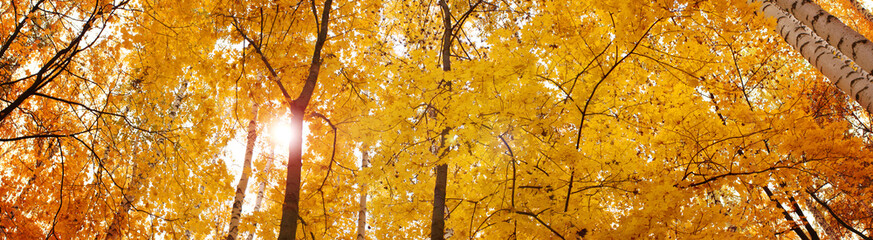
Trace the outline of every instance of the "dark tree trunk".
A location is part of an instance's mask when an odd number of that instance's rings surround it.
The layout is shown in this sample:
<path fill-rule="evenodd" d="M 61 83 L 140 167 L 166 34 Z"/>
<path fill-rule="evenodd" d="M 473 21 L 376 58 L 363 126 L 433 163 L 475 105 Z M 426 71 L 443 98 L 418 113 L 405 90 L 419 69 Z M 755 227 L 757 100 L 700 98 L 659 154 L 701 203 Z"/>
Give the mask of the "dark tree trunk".
<path fill-rule="evenodd" d="M 447 181 L 447 174 L 448 168 L 447 164 L 443 163 L 435 167 L 436 179 L 434 190 L 434 198 L 432 214 L 431 240 L 440 240 L 444 239 L 445 221 L 445 204 Z M 442 10 L 443 14 L 444 31 L 442 41 L 441 55 L 442 59 L 442 71 L 451 71 L 451 63 L 450 59 L 451 47 L 452 27 L 450 10 L 447 4 L 446 0 L 440 0 L 439 4 Z M 439 150 L 443 147 L 445 134 L 441 134 L 440 147 L 433 154 L 438 154 Z"/>
<path fill-rule="evenodd" d="M 299 215 L 299 199 L 301 183 L 302 153 L 302 128 L 305 112 L 311 98 L 318 79 L 319 70 L 322 62 L 320 55 L 324 44 L 327 38 L 327 33 L 332 0 L 326 0 L 322 12 L 321 19 L 312 60 L 307 78 L 300 95 L 292 101 L 288 102 L 292 116 L 291 123 L 293 132 L 291 141 L 289 145 L 289 159 L 287 167 L 287 171 L 284 202 L 282 209 L 282 215 L 278 240 L 291 240 L 296 238 L 297 222 Z"/>

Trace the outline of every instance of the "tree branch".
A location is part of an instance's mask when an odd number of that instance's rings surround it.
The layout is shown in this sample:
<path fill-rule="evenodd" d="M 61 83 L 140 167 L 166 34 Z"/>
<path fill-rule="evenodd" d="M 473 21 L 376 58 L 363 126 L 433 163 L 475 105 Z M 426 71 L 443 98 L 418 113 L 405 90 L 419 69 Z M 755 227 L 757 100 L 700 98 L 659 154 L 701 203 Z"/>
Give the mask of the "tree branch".
<path fill-rule="evenodd" d="M 539 214 L 529 213 L 531 212 L 518 211 L 514 211 L 515 213 L 532 217 L 549 230 L 561 239 L 567 239 L 559 233 L 538 217 Z"/>
<path fill-rule="evenodd" d="M 814 201 L 818 203 L 825 208 L 832 217 L 843 227 L 854 233 L 863 239 L 868 240 L 873 240 L 872 238 L 863 234 L 851 226 L 837 215 L 831 207 L 826 203 L 817 197 L 815 193 L 808 189 L 807 192 L 814 200 Z"/>
<path fill-rule="evenodd" d="M 515 207 L 515 198 L 516 180 L 517 174 L 516 165 L 516 161 L 515 157 L 511 148 L 507 142 L 504 138 L 503 135 L 499 135 L 500 140 L 501 140 L 508 150 L 511 158 L 513 175 L 512 181 L 511 198 L 511 205 L 514 210 Z"/>

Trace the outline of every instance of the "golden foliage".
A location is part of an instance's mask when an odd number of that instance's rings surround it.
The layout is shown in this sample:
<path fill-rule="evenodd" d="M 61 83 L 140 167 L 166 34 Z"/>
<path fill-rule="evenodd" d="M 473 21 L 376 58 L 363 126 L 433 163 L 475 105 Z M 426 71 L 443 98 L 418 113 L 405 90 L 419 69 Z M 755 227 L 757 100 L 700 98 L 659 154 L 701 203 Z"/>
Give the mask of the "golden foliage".
<path fill-rule="evenodd" d="M 793 238 L 792 225 L 811 221 L 819 235 L 834 239 L 855 235 L 839 221 L 860 229 L 871 224 L 871 127 L 869 115 L 837 90 L 772 31 L 773 20 L 761 17 L 747 1 L 448 1 L 456 29 L 451 50 L 454 69 L 445 73 L 439 66 L 442 24 L 436 1 L 339 1 L 333 5 L 319 81 L 307 111 L 298 239 L 354 239 L 360 187 L 368 184 L 368 239 L 422 239 L 429 235 L 435 165 L 449 164 L 446 228 L 452 238 L 501 239 L 630 239 Z M 0 114 L 0 239 L 105 238 L 116 221 L 122 238 L 214 239 L 226 235 L 234 184 L 241 169 L 241 152 L 234 147 L 243 137 L 252 103 L 261 103 L 262 137 L 253 165 L 252 183 L 266 182 L 264 208 L 251 212 L 253 197 L 246 198 L 239 237 L 276 238 L 282 208 L 286 172 L 280 166 L 264 173 L 268 152 L 277 151 L 275 166 L 287 165 L 286 140 L 272 129 L 291 117 L 279 80 L 293 97 L 303 88 L 315 43 L 320 1 L 54 1 L 15 0 L 0 5 L 0 39 L 5 52 L 0 52 L 0 106 L 11 110 Z M 869 35 L 872 26 L 851 9 L 835 14 L 861 33 Z M 786 221 L 782 212 L 803 211 L 809 220 Z M 363 151 L 372 156 L 369 168 L 359 168 Z M 761 189 L 772 188 L 777 205 Z M 827 10 L 846 8 L 847 4 L 825 5 Z M 248 196 L 256 196 L 257 187 L 249 187 Z M 788 206 L 795 198 L 801 208 Z"/>

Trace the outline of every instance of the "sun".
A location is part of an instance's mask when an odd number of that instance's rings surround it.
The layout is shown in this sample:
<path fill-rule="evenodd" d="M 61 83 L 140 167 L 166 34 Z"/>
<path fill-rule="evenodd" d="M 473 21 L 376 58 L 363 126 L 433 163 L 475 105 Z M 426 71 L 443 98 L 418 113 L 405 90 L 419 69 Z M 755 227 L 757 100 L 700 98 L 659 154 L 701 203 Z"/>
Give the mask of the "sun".
<path fill-rule="evenodd" d="M 274 145 L 275 144 L 280 144 L 287 145 L 290 141 L 293 135 L 292 130 L 290 123 L 286 117 L 282 119 L 278 119 L 273 125 L 270 133 L 270 137 Z"/>
<path fill-rule="evenodd" d="M 293 135 L 298 133 L 292 128 L 290 118 L 286 117 L 279 117 L 274 120 L 270 127 L 269 134 L 270 134 L 269 139 L 270 139 L 269 143 L 278 151 L 287 151 L 288 145 L 291 141 Z M 307 136 L 309 132 L 309 128 L 308 123 L 304 121 L 303 126 L 303 143 L 302 150 L 305 152 L 308 146 L 307 141 Z"/>

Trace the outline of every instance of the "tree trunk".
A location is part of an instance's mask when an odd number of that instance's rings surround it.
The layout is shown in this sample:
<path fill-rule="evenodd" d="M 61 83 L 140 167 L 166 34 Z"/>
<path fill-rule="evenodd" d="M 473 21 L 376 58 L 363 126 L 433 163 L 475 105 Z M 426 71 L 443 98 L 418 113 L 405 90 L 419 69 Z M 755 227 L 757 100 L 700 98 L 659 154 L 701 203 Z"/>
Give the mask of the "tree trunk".
<path fill-rule="evenodd" d="M 289 148 L 289 161 L 287 166 L 286 189 L 283 206 L 283 211 L 280 226 L 279 240 L 291 240 L 296 238 L 297 220 L 299 217 L 299 200 L 301 181 L 302 155 L 302 133 L 303 111 L 292 111 L 293 116 L 291 120 L 291 131 L 294 133 L 291 138 L 291 142 Z"/>
<path fill-rule="evenodd" d="M 434 189 L 434 200 L 432 214 L 431 239 L 433 240 L 440 239 L 438 240 L 444 239 L 445 219 L 445 203 L 447 180 L 447 164 L 440 164 L 435 167 L 436 177 L 436 183 Z"/>
<path fill-rule="evenodd" d="M 261 208 L 264 197 L 264 193 L 266 185 L 268 174 L 272 169 L 272 165 L 274 160 L 274 154 L 271 146 L 267 148 L 270 148 L 269 152 L 267 156 L 267 162 L 265 167 L 263 170 L 262 174 L 264 178 L 259 182 L 259 186 L 258 193 L 253 211 L 255 213 L 259 212 Z M 252 240 L 255 233 L 254 229 L 253 232 L 249 233 L 247 240 Z M 253 224 L 256 228 L 257 223 Z"/>
<path fill-rule="evenodd" d="M 113 217 L 113 218 L 107 231 L 106 240 L 110 240 L 121 239 L 122 231 L 123 227 L 127 224 L 129 212 L 132 208 L 138 197 L 145 180 L 145 172 L 140 165 L 133 161 L 131 172 L 131 181 L 127 188 L 123 191 L 123 198 L 118 210 Z M 188 87 L 189 82 L 186 78 L 180 85 L 174 97 L 174 100 L 171 104 L 169 115 L 170 121 L 167 125 L 171 127 L 177 116 L 183 100 L 185 98 L 184 94 Z M 160 137 L 157 141 L 159 145 L 163 143 L 164 139 Z"/>
<path fill-rule="evenodd" d="M 803 198 L 805 202 L 817 223 L 820 225 L 826 235 L 827 239 L 836 239 L 842 236 L 824 217 L 820 209 L 816 207 L 818 205 L 809 198 Z"/>
<path fill-rule="evenodd" d="M 773 194 L 769 188 L 770 187 L 764 186 L 763 189 L 768 197 L 782 212 L 785 219 L 789 224 L 792 230 L 798 235 L 800 239 L 805 240 L 809 240 L 809 238 L 803 231 L 790 215 L 786 209 L 782 205 L 773 195 Z"/>
<path fill-rule="evenodd" d="M 863 36 L 846 25 L 837 18 L 824 10 L 812 1 L 806 0 L 775 0 L 776 5 L 790 13 L 797 19 L 810 28 L 820 37 L 824 39 L 838 50 L 852 59 L 868 73 L 873 71 L 873 42 L 871 42 Z"/>
<path fill-rule="evenodd" d="M 873 23 L 873 15 L 869 11 L 865 9 L 861 3 L 857 0 L 849 0 L 853 6 L 868 22 Z"/>
<path fill-rule="evenodd" d="M 361 184 L 361 191 L 359 199 L 359 204 L 360 208 L 358 216 L 357 230 L 356 239 L 361 240 L 367 239 L 365 234 L 366 230 L 367 206 L 367 183 L 365 182 Z M 369 165 L 369 161 L 368 146 L 364 145 L 362 148 L 362 156 L 361 171 L 370 166 Z"/>
<path fill-rule="evenodd" d="M 432 213 L 431 240 L 440 240 L 444 239 L 445 223 L 445 203 L 447 183 L 447 172 L 448 166 L 444 162 L 435 167 L 436 179 L 434 190 L 434 199 Z M 451 71 L 451 63 L 450 56 L 451 50 L 452 28 L 450 8 L 448 6 L 446 0 L 440 0 L 439 3 L 443 13 L 444 32 L 443 34 L 441 51 L 442 63 L 442 71 Z M 439 150 L 443 148 L 445 134 L 441 134 L 440 147 L 435 150 L 433 154 L 438 155 Z"/>
<path fill-rule="evenodd" d="M 134 162 L 132 169 L 132 173 L 133 175 L 130 183 L 124 193 L 122 201 L 118 210 L 113 217 L 113 219 L 107 231 L 106 240 L 114 240 L 122 238 L 122 229 L 128 224 L 128 213 L 132 208 L 133 204 L 137 199 L 142 187 L 142 183 L 144 180 L 143 174 L 138 165 Z"/>
<path fill-rule="evenodd" d="M 777 19 L 777 24 L 776 28 L 778 32 L 786 41 L 790 45 L 794 48 L 826 77 L 836 84 L 836 86 L 855 100 L 869 113 L 873 113 L 873 80 L 868 73 L 860 69 L 853 67 L 854 63 L 850 61 L 846 61 L 841 54 L 797 20 L 793 17 L 777 6 L 769 2 L 764 2 L 761 7 L 761 11 L 768 17 L 773 17 Z"/>
<path fill-rule="evenodd" d="M 327 38 L 327 34 L 329 22 L 329 15 L 331 8 L 332 0 L 326 0 L 323 7 L 319 30 L 317 35 L 314 52 L 306 81 L 300 94 L 297 98 L 292 101 L 288 101 L 289 107 L 292 114 L 291 124 L 292 126 L 292 137 L 289 146 L 289 159 L 287 167 L 285 194 L 282 211 L 278 240 L 291 240 L 296 238 L 297 220 L 299 217 L 299 200 L 301 181 L 302 155 L 302 128 L 305 111 L 312 96 L 317 80 L 322 60 L 320 56 L 323 46 Z M 287 93 L 283 91 L 287 99 Z"/>
<path fill-rule="evenodd" d="M 820 239 L 816 231 L 812 226 L 808 218 L 800 207 L 796 200 L 793 196 L 789 195 L 788 198 L 792 208 L 794 209 L 795 214 L 797 214 L 802 223 L 809 234 L 811 239 L 814 240 L 818 240 Z"/>
<path fill-rule="evenodd" d="M 248 129 L 246 152 L 244 156 L 243 169 L 238 183 L 232 208 L 231 217 L 229 225 L 229 231 L 226 240 L 235 240 L 238 233 L 238 230 L 242 208 L 248 183 L 248 179 L 251 172 L 251 160 L 257 136 L 257 121 L 258 107 L 255 103 L 252 110 L 252 117 L 249 122 Z"/>

